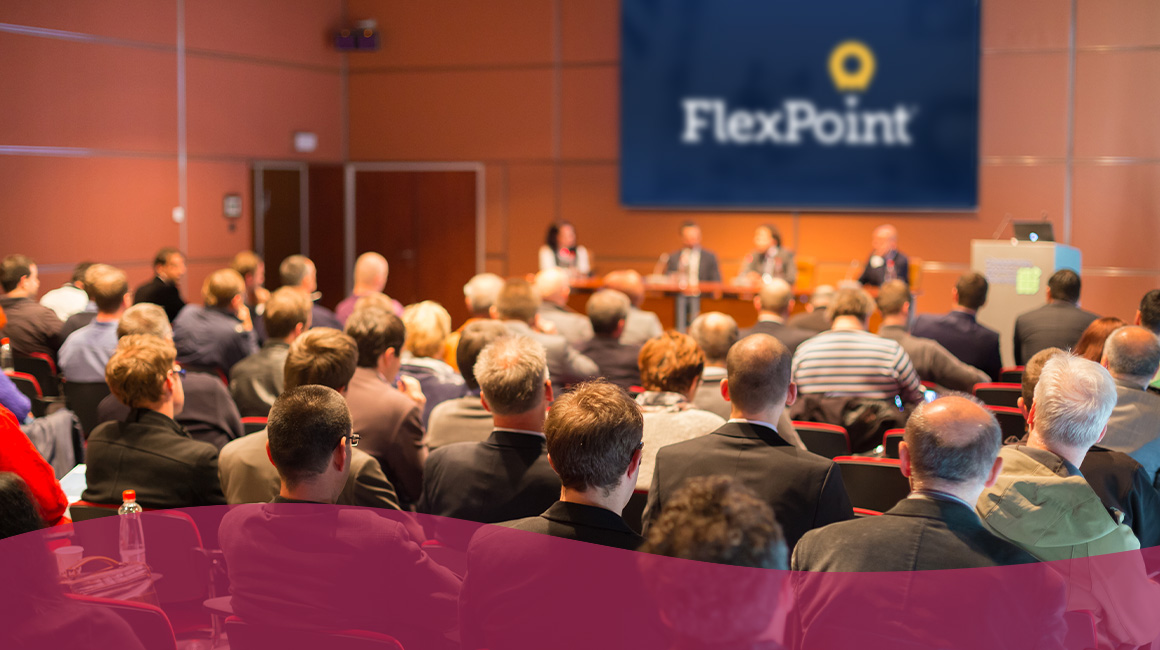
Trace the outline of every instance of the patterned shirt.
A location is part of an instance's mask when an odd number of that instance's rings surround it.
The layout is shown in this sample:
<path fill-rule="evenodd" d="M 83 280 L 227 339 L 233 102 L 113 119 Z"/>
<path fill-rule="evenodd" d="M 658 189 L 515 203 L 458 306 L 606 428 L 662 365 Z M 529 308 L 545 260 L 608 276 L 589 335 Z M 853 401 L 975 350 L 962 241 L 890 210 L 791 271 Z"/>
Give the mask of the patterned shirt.
<path fill-rule="evenodd" d="M 802 343 L 793 357 L 792 374 L 800 392 L 804 394 L 820 394 L 878 399 L 888 399 L 898 395 L 907 403 L 917 403 L 923 400 L 923 390 L 910 358 L 898 343 L 861 330 L 838 330 L 824 332 Z"/>

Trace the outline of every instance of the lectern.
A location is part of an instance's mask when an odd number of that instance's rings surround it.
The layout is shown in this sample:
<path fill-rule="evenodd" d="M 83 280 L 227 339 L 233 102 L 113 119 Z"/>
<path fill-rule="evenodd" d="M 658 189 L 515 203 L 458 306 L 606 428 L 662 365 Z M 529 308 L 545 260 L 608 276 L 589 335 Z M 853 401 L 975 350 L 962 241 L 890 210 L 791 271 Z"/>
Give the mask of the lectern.
<path fill-rule="evenodd" d="M 1014 322 L 1017 316 L 1045 304 L 1047 279 L 1058 270 L 1068 268 L 1080 273 L 1081 254 L 1078 248 L 1058 243 L 1013 240 L 971 240 L 971 269 L 984 275 L 989 283 L 989 290 L 986 304 L 977 315 L 978 322 L 1000 333 L 1002 359 L 1005 366 L 1014 366 L 1013 349 Z"/>

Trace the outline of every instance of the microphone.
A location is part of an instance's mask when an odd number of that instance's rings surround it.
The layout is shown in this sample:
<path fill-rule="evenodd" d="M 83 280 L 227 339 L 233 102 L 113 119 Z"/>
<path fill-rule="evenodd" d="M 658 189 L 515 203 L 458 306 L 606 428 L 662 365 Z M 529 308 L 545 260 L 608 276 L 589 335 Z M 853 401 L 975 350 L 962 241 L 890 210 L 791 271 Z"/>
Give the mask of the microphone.
<path fill-rule="evenodd" d="M 992 239 L 999 239 L 1000 234 L 1001 234 L 1006 226 L 1012 219 L 1012 215 L 1008 212 L 998 228 L 993 234 Z"/>
<path fill-rule="evenodd" d="M 665 270 L 670 259 L 671 255 L 666 252 L 661 255 L 654 269 L 653 276 L 665 275 Z"/>

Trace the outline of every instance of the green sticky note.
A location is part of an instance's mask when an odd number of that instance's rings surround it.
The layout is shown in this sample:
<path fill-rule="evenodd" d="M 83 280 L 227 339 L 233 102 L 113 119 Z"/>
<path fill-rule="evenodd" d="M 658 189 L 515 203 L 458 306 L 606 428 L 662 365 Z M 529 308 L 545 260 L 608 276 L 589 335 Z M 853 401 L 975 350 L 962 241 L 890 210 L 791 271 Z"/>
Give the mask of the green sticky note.
<path fill-rule="evenodd" d="M 1016 271 L 1015 284 L 1015 288 L 1017 295 L 1033 295 L 1037 293 L 1039 289 L 1042 271 L 1039 267 L 1033 266 L 1020 268 Z"/>

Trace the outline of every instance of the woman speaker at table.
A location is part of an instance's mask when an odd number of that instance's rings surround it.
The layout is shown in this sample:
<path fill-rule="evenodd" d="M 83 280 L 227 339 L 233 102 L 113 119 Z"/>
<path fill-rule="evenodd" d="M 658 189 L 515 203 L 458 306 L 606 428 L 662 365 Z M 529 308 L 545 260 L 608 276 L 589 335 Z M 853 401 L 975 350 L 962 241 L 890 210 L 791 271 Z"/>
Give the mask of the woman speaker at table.
<path fill-rule="evenodd" d="M 587 277 L 592 273 L 588 251 L 584 246 L 578 245 L 574 226 L 569 221 L 560 221 L 552 224 L 547 231 L 546 243 L 539 248 L 539 269 L 560 268 L 567 270 L 572 277 Z"/>
<path fill-rule="evenodd" d="M 797 269 L 793 251 L 783 248 L 779 230 L 773 224 L 763 224 L 756 229 L 754 237 L 754 250 L 743 259 L 739 280 L 757 282 L 772 278 L 782 278 L 792 286 L 796 280 Z"/>

